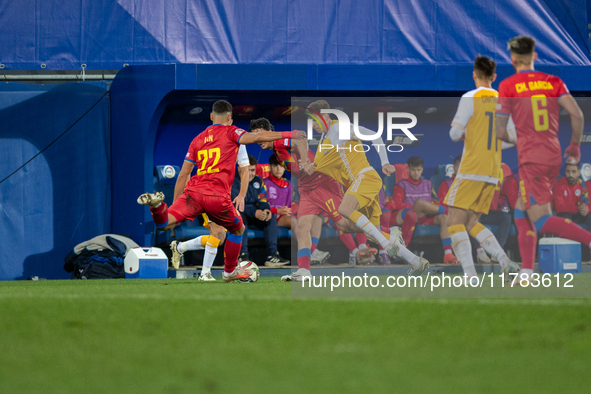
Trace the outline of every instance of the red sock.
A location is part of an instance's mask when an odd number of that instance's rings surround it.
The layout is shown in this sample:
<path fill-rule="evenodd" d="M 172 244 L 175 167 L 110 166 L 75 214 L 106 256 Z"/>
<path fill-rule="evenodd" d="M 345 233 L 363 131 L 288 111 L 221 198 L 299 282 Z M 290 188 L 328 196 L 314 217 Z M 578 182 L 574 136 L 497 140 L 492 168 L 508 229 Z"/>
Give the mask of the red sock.
<path fill-rule="evenodd" d="M 386 210 L 387 211 L 383 211 L 380 217 L 380 226 L 389 228 L 390 224 L 391 216 L 391 212 Z"/>
<path fill-rule="evenodd" d="M 367 246 L 367 236 L 363 233 L 356 233 L 356 236 L 355 236 L 357 243 L 357 245 L 361 245 L 363 244 Z"/>
<path fill-rule="evenodd" d="M 522 262 L 522 269 L 534 269 L 535 258 L 536 254 L 537 234 L 535 227 L 529 219 L 525 218 L 516 218 L 514 219 L 518 234 L 518 241 Z"/>
<path fill-rule="evenodd" d="M 168 207 L 166 203 L 162 202 L 157 208 L 151 207 L 150 208 L 156 227 L 159 228 L 165 227 L 168 221 L 168 210 L 167 212 Z"/>
<path fill-rule="evenodd" d="M 317 245 L 319 241 L 319 239 L 315 237 L 311 237 L 311 245 L 310 252 L 313 253 L 317 249 Z"/>
<path fill-rule="evenodd" d="M 415 210 L 410 210 L 406 212 L 403 222 L 401 226 L 401 230 L 403 239 L 406 245 L 410 245 L 409 244 L 412 238 L 417 220 L 417 214 Z"/>
<path fill-rule="evenodd" d="M 350 250 L 348 251 L 352 251 L 357 248 L 357 246 L 351 234 L 346 234 L 339 231 L 339 237 L 343 243 Z"/>
<path fill-rule="evenodd" d="M 445 255 L 453 252 L 452 248 L 452 244 L 451 237 L 446 238 L 442 239 L 442 243 L 444 252 L 444 256 Z"/>
<path fill-rule="evenodd" d="M 569 219 L 553 216 L 552 216 L 547 219 L 540 232 L 543 234 L 550 234 L 579 242 L 586 246 L 589 246 L 591 242 L 591 233 L 583 229 Z"/>
<path fill-rule="evenodd" d="M 242 236 L 240 235 L 228 234 L 225 244 L 224 249 L 224 268 L 225 272 L 229 273 L 233 272 L 236 267 L 238 263 L 238 258 L 241 250 L 242 240 Z"/>
<path fill-rule="evenodd" d="M 311 266 L 310 264 L 311 258 L 308 256 L 301 256 L 303 257 L 298 257 L 297 260 L 298 268 L 302 268 L 305 269 L 310 270 Z"/>

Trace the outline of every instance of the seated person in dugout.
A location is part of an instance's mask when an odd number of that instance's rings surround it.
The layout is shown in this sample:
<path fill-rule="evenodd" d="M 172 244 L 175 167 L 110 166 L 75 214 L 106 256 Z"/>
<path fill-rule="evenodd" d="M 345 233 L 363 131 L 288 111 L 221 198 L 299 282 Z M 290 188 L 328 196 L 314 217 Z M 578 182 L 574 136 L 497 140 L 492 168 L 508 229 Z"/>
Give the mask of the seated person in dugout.
<path fill-rule="evenodd" d="M 263 179 L 267 193 L 267 200 L 271 208 L 271 212 L 277 216 L 277 225 L 281 227 L 292 228 L 292 220 L 296 221 L 291 215 L 291 184 L 287 179 L 283 177 L 285 170 L 275 154 L 269 158 L 270 172 L 269 177 Z"/>
<path fill-rule="evenodd" d="M 402 180 L 395 185 L 391 194 L 390 201 L 386 202 L 386 207 L 391 213 L 391 225 L 396 225 L 401 226 L 402 237 L 405 244 L 409 244 L 417 224 L 440 225 L 440 235 L 442 240 L 444 252 L 444 263 L 449 264 L 457 264 L 458 262 L 452 251 L 451 239 L 447 227 L 447 212 L 445 207 L 433 203 L 433 193 L 431 181 L 422 178 L 424 160 L 420 157 L 410 157 L 407 161 L 409 174 L 409 178 Z"/>
<path fill-rule="evenodd" d="M 585 224 L 588 230 L 591 229 L 591 215 L 589 215 L 589 206 L 588 193 L 585 185 L 580 176 L 580 163 L 575 164 L 565 164 L 565 177 L 559 178 L 554 184 L 552 188 L 552 206 L 558 216 L 570 219 L 576 223 Z"/>
<path fill-rule="evenodd" d="M 248 247 L 248 229 L 253 227 L 264 232 L 264 237 L 267 248 L 268 256 L 265 262 L 265 266 L 272 267 L 280 267 L 289 264 L 289 260 L 283 259 L 280 255 L 277 248 L 277 220 L 275 215 L 271 212 L 271 208 L 268 202 L 265 185 L 260 177 L 256 176 L 257 160 L 251 155 L 249 155 L 249 161 L 250 165 L 248 168 L 249 184 L 244 201 L 244 210 L 241 214 L 245 228 L 243 235 L 242 249 L 239 258 L 240 261 L 249 260 Z M 239 194 L 241 184 L 240 179 L 235 177 L 232 187 L 232 199 Z"/>

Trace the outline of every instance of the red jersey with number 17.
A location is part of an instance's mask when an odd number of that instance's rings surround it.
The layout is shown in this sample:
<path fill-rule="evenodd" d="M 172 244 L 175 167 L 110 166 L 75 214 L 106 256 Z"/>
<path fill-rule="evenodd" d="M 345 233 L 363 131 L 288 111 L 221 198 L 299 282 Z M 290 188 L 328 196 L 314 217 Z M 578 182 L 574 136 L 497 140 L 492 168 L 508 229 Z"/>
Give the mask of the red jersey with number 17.
<path fill-rule="evenodd" d="M 211 125 L 191 141 L 185 160 L 194 163 L 197 167 L 197 173 L 189 181 L 185 189 L 186 191 L 205 195 L 222 196 L 229 196 L 231 192 L 231 186 L 234 180 L 236 163 L 238 153 L 240 137 L 247 132 L 235 126 Z"/>
<path fill-rule="evenodd" d="M 561 95 L 569 94 L 569 90 L 559 77 L 532 70 L 526 70 L 515 74 L 501 82 L 499 86 L 499 97 L 497 107 L 497 114 L 511 115 L 517 132 L 517 147 L 519 164 L 531 163 L 555 165 L 562 165 L 562 154 L 558 137 L 560 107 L 557 100 Z"/>

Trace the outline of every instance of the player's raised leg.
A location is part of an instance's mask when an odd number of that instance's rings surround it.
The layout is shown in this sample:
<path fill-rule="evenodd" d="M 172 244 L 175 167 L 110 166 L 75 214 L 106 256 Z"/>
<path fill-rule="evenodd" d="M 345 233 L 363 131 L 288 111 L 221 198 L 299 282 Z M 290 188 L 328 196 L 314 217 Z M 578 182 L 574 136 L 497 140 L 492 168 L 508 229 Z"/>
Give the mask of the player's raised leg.
<path fill-rule="evenodd" d="M 139 196 L 137 200 L 138 204 L 149 206 L 156 227 L 160 230 L 165 231 L 175 227 L 177 223 L 177 219 L 168 212 L 168 205 L 164 201 L 165 195 L 161 192 L 157 192 L 155 193 L 145 193 Z"/>
<path fill-rule="evenodd" d="M 398 245 L 395 239 L 390 242 L 390 235 L 383 233 L 377 228 L 375 224 L 371 223 L 368 217 L 358 210 L 360 206 L 359 202 L 353 194 L 346 193 L 339 208 L 339 213 L 343 216 L 347 218 L 356 225 L 359 229 L 375 239 L 386 251 L 391 258 L 398 256 L 408 262 L 412 267 L 408 274 L 421 274 L 428 268 L 429 264 L 427 260 L 415 255 L 402 245 Z M 379 216 L 377 220 L 379 224 Z"/>

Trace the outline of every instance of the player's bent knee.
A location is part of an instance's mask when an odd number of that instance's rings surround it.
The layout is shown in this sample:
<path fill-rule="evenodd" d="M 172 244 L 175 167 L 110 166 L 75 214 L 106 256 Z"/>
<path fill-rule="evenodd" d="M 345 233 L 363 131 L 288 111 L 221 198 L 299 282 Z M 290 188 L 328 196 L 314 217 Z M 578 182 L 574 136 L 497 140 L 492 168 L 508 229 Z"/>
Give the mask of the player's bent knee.
<path fill-rule="evenodd" d="M 348 221 L 344 218 L 335 223 L 335 227 L 340 231 L 345 233 L 350 232 L 350 229 L 348 225 Z"/>
<path fill-rule="evenodd" d="M 243 235 L 243 234 L 245 230 L 245 226 L 243 224 L 240 229 L 236 230 L 231 232 L 231 234 L 236 235 Z"/>
<path fill-rule="evenodd" d="M 343 216 L 349 218 L 354 211 L 354 209 L 352 208 L 341 204 L 338 209 L 338 213 Z"/>
<path fill-rule="evenodd" d="M 306 221 L 298 222 L 298 223 L 296 227 L 296 235 L 298 238 L 310 233 L 311 229 L 311 223 L 310 223 Z"/>

